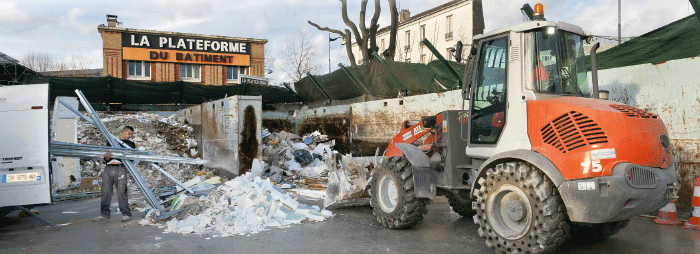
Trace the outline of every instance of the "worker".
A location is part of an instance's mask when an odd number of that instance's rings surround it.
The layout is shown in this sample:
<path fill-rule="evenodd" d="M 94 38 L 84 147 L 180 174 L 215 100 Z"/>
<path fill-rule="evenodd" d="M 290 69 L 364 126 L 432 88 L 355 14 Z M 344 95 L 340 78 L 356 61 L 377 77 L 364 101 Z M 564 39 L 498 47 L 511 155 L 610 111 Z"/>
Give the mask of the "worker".
<path fill-rule="evenodd" d="M 110 206 L 114 186 L 116 186 L 119 209 L 122 214 L 122 223 L 130 220 L 132 214 L 129 208 L 127 192 L 127 171 L 121 160 L 116 159 L 112 159 L 112 155 L 109 151 L 104 154 L 104 159 L 107 164 L 103 173 L 102 174 L 102 187 L 101 192 L 102 196 L 101 201 L 101 215 L 93 219 L 94 222 L 109 220 L 111 215 Z M 129 126 L 125 126 L 121 131 L 119 139 L 132 148 L 136 148 L 136 144 L 129 140 L 133 135 L 134 129 Z"/>

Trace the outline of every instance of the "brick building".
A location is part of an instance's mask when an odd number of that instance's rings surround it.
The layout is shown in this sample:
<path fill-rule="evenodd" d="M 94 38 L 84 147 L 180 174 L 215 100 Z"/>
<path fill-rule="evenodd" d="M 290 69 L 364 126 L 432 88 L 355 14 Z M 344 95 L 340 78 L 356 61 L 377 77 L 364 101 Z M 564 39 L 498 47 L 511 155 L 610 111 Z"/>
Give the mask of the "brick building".
<path fill-rule="evenodd" d="M 183 81 L 211 85 L 240 84 L 242 79 L 265 80 L 257 77 L 265 77 L 264 64 L 265 59 L 264 47 L 268 40 L 194 34 L 134 29 L 119 27 L 115 15 L 107 15 L 107 25 L 98 25 L 97 29 L 103 40 L 103 76 L 110 76 L 132 80 L 162 82 Z"/>

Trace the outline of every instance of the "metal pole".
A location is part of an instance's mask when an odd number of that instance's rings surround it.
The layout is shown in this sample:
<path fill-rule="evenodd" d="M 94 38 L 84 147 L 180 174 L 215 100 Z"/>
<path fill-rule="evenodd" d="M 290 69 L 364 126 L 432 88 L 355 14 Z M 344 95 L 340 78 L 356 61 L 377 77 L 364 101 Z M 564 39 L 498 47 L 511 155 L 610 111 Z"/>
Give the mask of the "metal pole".
<path fill-rule="evenodd" d="M 375 59 L 377 59 L 386 71 L 398 85 L 402 90 L 407 89 L 390 70 L 383 59 L 376 53 L 378 52 L 374 52 L 373 54 Z"/>
<path fill-rule="evenodd" d="M 424 45 L 436 56 L 441 63 L 447 67 L 448 71 L 458 80 L 457 89 L 461 89 L 462 87 L 462 81 L 457 72 L 445 59 L 435 48 L 429 41 L 426 37 L 423 40 Z"/>
<path fill-rule="evenodd" d="M 328 65 L 329 71 L 328 71 L 330 74 L 331 70 L 331 59 L 330 55 L 331 49 L 330 50 L 331 46 L 331 43 L 330 45 L 331 40 L 330 33 L 328 33 L 328 46 L 329 44 L 328 50 L 329 54 L 328 59 Z"/>
<path fill-rule="evenodd" d="M 99 117 L 96 113 L 83 94 L 80 90 L 76 89 L 75 91 L 81 103 L 88 113 L 88 114 L 93 121 L 93 123 L 103 134 L 107 140 L 110 145 L 116 147 L 129 147 L 120 140 L 119 140 L 110 133 L 101 121 Z M 145 184 L 145 182 L 133 165 L 131 161 L 125 160 L 124 163 L 126 168 L 133 177 L 135 182 L 146 198 L 148 202 L 153 208 L 157 209 L 160 213 L 164 212 L 163 208 L 156 199 L 153 194 L 151 190 Z"/>
<path fill-rule="evenodd" d="M 343 72 L 351 81 L 356 87 L 362 90 L 367 94 L 369 94 L 368 90 L 363 86 L 359 82 L 347 69 L 345 66 L 340 63 L 338 65 Z"/>
<path fill-rule="evenodd" d="M 317 87 L 328 100 L 328 103 L 331 104 L 332 102 L 332 101 L 328 94 L 324 91 L 320 85 L 316 80 L 311 74 L 307 72 L 307 75 L 315 86 Z"/>
<path fill-rule="evenodd" d="M 700 19 L 700 0 L 689 0 L 691 5 L 693 8 L 698 19 Z"/>
<path fill-rule="evenodd" d="M 621 43 L 621 0 L 618 0 L 618 45 L 622 44 Z"/>

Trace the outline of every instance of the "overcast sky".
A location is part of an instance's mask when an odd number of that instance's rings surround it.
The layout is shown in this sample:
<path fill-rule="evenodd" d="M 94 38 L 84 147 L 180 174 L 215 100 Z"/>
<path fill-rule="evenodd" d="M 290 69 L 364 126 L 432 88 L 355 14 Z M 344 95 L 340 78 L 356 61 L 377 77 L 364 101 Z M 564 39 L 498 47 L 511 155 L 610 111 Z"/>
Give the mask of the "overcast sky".
<path fill-rule="evenodd" d="M 272 74 L 267 76 L 276 84 L 288 79 L 281 69 L 282 60 L 280 52 L 285 48 L 287 39 L 299 29 L 309 32 L 319 62 L 328 72 L 328 34 L 317 30 L 306 23 L 308 19 L 320 25 L 344 30 L 339 2 L 332 0 L 253 0 L 249 1 L 185 0 L 128 0 L 104 2 L 71 0 L 59 1 L 33 0 L 0 0 L 0 51 L 20 61 L 29 52 L 47 53 L 58 59 L 66 59 L 78 54 L 86 55 L 93 68 L 102 68 L 102 42 L 97 29 L 97 24 L 106 24 L 106 14 L 118 15 L 118 20 L 123 23 L 123 27 L 178 32 L 264 39 L 268 39 L 269 58 L 275 59 L 275 66 Z M 617 36 L 617 0 L 540 0 L 545 6 L 545 15 L 548 20 L 564 21 L 578 25 L 596 35 Z M 688 0 L 622 0 L 622 37 L 637 36 L 694 13 Z M 522 22 L 522 16 L 519 9 L 526 1 L 534 6 L 536 2 L 521 0 L 483 0 L 486 31 Z M 409 9 L 413 15 L 449 1 L 447 0 L 397 0 L 400 9 Z M 332 43 L 330 55 L 332 69 L 336 69 L 338 63 L 348 64 L 345 50 L 339 40 Z M 348 0 L 350 18 L 356 23 L 359 15 L 359 0 Z M 387 1 L 382 0 L 382 15 L 379 22 L 382 27 L 390 24 Z M 372 11 L 368 11 L 368 24 Z"/>

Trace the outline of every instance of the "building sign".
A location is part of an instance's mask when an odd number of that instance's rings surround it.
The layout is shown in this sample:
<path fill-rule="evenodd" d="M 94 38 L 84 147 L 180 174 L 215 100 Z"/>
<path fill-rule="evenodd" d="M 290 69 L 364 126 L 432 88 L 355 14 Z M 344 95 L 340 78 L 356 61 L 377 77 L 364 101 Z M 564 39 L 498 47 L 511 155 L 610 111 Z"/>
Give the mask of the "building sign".
<path fill-rule="evenodd" d="M 169 62 L 225 65 L 250 66 L 250 43 L 246 42 L 223 40 L 218 40 L 172 36 L 128 33 L 122 33 L 123 60 L 136 60 L 156 62 Z"/>
<path fill-rule="evenodd" d="M 267 86 L 269 83 L 269 79 L 267 78 L 254 76 L 246 75 L 240 75 L 240 83 L 243 84 L 249 84 L 262 85 Z"/>

